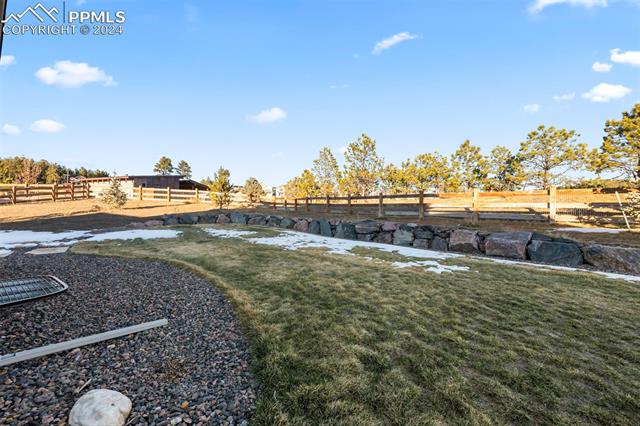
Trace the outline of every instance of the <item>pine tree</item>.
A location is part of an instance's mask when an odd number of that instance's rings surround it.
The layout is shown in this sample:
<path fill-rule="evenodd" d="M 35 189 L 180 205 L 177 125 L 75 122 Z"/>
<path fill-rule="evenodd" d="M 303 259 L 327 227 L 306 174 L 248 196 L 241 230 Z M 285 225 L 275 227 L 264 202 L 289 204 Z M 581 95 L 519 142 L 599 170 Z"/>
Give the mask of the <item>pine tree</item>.
<path fill-rule="evenodd" d="M 153 172 L 160 175 L 170 175 L 174 170 L 171 159 L 163 155 L 159 160 L 154 166 Z"/>
<path fill-rule="evenodd" d="M 185 160 L 181 160 L 178 164 L 178 165 L 176 169 L 177 173 L 183 177 L 185 179 L 191 179 L 192 175 L 192 171 L 191 167 Z"/>
<path fill-rule="evenodd" d="M 214 175 L 214 177 L 209 187 L 211 200 L 214 201 L 219 208 L 223 208 L 230 204 L 231 198 L 230 196 L 232 188 L 230 180 L 230 174 L 229 170 L 220 167 Z"/>
<path fill-rule="evenodd" d="M 109 187 L 102 192 L 99 197 L 100 203 L 111 209 L 116 208 L 120 208 L 126 204 L 127 200 L 127 194 L 122 190 L 120 182 L 114 175 L 111 179 Z"/>
<path fill-rule="evenodd" d="M 604 171 L 611 171 L 634 182 L 638 186 L 640 186 L 640 103 L 636 103 L 630 112 L 623 112 L 621 120 L 610 120 L 606 121 L 604 130 L 606 135 L 603 139 L 603 143 L 598 157 L 600 161 L 595 168 L 597 172 Z"/>
<path fill-rule="evenodd" d="M 265 191 L 259 181 L 254 177 L 249 177 L 246 181 L 242 190 L 243 194 L 244 194 L 248 197 L 249 201 L 252 205 L 260 200 L 260 197 L 264 195 Z"/>
<path fill-rule="evenodd" d="M 312 170 L 317 182 L 319 189 L 319 193 L 323 195 L 336 195 L 339 189 L 340 173 L 337 161 L 330 149 L 327 147 L 323 147 L 320 151 L 318 158 L 313 161 L 313 166 Z"/>
<path fill-rule="evenodd" d="M 384 160 L 378 156 L 376 146 L 376 141 L 364 133 L 360 137 L 349 144 L 345 153 L 345 163 L 343 177 L 341 181 L 341 186 L 344 192 L 350 193 L 354 195 L 370 195 L 374 193 L 379 183 L 384 165 Z"/>
<path fill-rule="evenodd" d="M 478 188 L 484 184 L 488 173 L 488 165 L 485 157 L 483 156 L 479 147 L 473 145 L 469 140 L 465 140 L 453 155 L 452 160 L 453 169 L 458 172 L 458 178 L 463 190 L 468 191 L 474 188 Z"/>

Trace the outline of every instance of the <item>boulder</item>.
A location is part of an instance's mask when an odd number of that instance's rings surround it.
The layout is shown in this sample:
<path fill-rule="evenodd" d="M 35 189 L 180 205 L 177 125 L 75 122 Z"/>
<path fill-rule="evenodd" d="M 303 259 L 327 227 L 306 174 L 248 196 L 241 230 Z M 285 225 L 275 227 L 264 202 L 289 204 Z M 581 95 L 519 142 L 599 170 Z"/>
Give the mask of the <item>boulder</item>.
<path fill-rule="evenodd" d="M 414 229 L 414 235 L 416 239 L 426 239 L 428 240 L 433 239 L 434 235 L 432 230 L 430 227 L 426 226 L 419 226 Z"/>
<path fill-rule="evenodd" d="M 279 226 L 282 219 L 282 217 L 276 216 L 269 216 L 266 222 L 267 227 L 268 226 L 277 227 Z"/>
<path fill-rule="evenodd" d="M 267 221 L 266 217 L 261 215 L 256 215 L 248 219 L 247 224 L 252 225 L 266 225 Z"/>
<path fill-rule="evenodd" d="M 302 232 L 308 232 L 309 226 L 309 222 L 305 219 L 301 219 L 297 221 L 293 227 L 294 230 Z"/>
<path fill-rule="evenodd" d="M 410 224 L 400 224 L 398 228 L 398 229 L 411 232 L 413 233 L 418 227 L 418 225 L 413 223 L 408 223 Z"/>
<path fill-rule="evenodd" d="M 201 214 L 199 218 L 199 223 L 208 223 L 206 224 L 216 223 L 218 215 L 216 214 Z"/>
<path fill-rule="evenodd" d="M 553 240 L 553 238 L 545 234 L 538 232 L 532 232 L 531 240 L 551 241 Z"/>
<path fill-rule="evenodd" d="M 128 227 L 134 229 L 140 229 L 145 228 L 145 224 L 142 222 L 133 222 L 129 223 Z"/>
<path fill-rule="evenodd" d="M 356 235 L 355 225 L 348 223 L 341 223 L 336 226 L 335 237 L 345 239 L 357 239 L 357 233 Z"/>
<path fill-rule="evenodd" d="M 431 249 L 441 251 L 448 251 L 448 243 L 446 239 L 442 238 L 439 236 L 435 236 L 431 243 Z"/>
<path fill-rule="evenodd" d="M 124 425 L 129 414 L 132 408 L 132 403 L 126 396 L 116 391 L 104 389 L 96 389 L 88 392 L 81 397 L 73 406 L 69 415 L 69 426 L 119 426 Z"/>
<path fill-rule="evenodd" d="M 232 223 L 241 224 L 247 224 L 248 219 L 246 215 L 242 213 L 237 212 L 233 212 L 230 214 L 230 218 Z"/>
<path fill-rule="evenodd" d="M 393 234 L 393 244 L 396 245 L 406 246 L 410 246 L 414 239 L 414 235 L 412 231 L 404 229 L 402 225 L 399 230 L 398 228 Z"/>
<path fill-rule="evenodd" d="M 582 248 L 585 262 L 600 269 L 640 275 L 640 249 L 634 248 L 617 247 L 594 244 L 590 244 Z"/>
<path fill-rule="evenodd" d="M 380 243 L 388 244 L 392 244 L 393 242 L 393 232 L 390 232 L 385 231 L 381 232 L 375 236 L 374 241 Z"/>
<path fill-rule="evenodd" d="M 399 224 L 395 222 L 389 222 L 387 221 L 383 223 L 381 229 L 386 232 L 392 232 L 399 228 Z"/>
<path fill-rule="evenodd" d="M 449 249 L 453 251 L 457 251 L 467 253 L 480 253 L 479 237 L 477 231 L 465 230 L 453 230 L 450 235 L 449 244 Z"/>
<path fill-rule="evenodd" d="M 530 242 L 527 248 L 529 258 L 533 261 L 550 264 L 573 267 L 583 264 L 583 257 L 580 249 L 576 244 L 570 243 L 552 241 L 548 240 L 535 239 Z"/>
<path fill-rule="evenodd" d="M 325 219 L 321 219 L 317 222 L 319 222 L 320 230 L 320 235 L 328 237 L 332 237 L 333 235 L 330 223 Z"/>
<path fill-rule="evenodd" d="M 178 218 L 173 216 L 169 216 L 167 217 L 163 217 L 162 221 L 164 226 L 168 226 L 177 225 L 178 223 Z"/>
<path fill-rule="evenodd" d="M 293 228 L 296 223 L 295 221 L 290 218 L 286 217 L 284 217 L 280 222 L 279 227 L 284 228 L 290 229 Z"/>
<path fill-rule="evenodd" d="M 178 220 L 180 224 L 190 225 L 197 224 L 199 219 L 199 215 L 182 215 L 178 217 Z"/>
<path fill-rule="evenodd" d="M 355 223 L 355 229 L 357 234 L 373 234 L 379 232 L 380 228 L 380 224 L 378 222 L 371 220 L 367 220 Z"/>
<path fill-rule="evenodd" d="M 320 234 L 320 224 L 318 220 L 313 220 L 309 222 L 308 232 L 310 233 L 318 235 Z"/>
<path fill-rule="evenodd" d="M 376 234 L 357 234 L 357 240 L 363 241 L 367 241 L 370 242 L 375 240 Z"/>
<path fill-rule="evenodd" d="M 219 214 L 217 219 L 216 222 L 216 223 L 220 224 L 224 224 L 232 222 L 231 221 L 231 220 L 227 214 Z"/>
<path fill-rule="evenodd" d="M 487 255 L 518 259 L 527 259 L 527 246 L 531 238 L 531 233 L 527 232 L 500 232 L 498 233 L 493 233 L 487 236 L 484 241 L 484 250 Z"/>
<path fill-rule="evenodd" d="M 425 239 L 415 238 L 413 242 L 413 247 L 418 248 L 427 249 L 429 246 L 429 239 Z"/>
<path fill-rule="evenodd" d="M 145 222 L 144 223 L 145 227 L 156 227 L 164 225 L 162 220 L 150 220 Z"/>

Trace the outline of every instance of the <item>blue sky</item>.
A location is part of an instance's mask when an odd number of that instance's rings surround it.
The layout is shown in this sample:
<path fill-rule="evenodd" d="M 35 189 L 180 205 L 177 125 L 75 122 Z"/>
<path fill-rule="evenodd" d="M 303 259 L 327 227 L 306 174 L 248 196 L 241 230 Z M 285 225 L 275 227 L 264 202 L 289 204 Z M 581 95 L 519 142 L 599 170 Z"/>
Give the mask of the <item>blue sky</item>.
<path fill-rule="evenodd" d="M 420 153 L 437 150 L 448 155 L 466 138 L 487 152 L 498 143 L 516 150 L 528 132 L 543 123 L 577 130 L 591 147 L 600 145 L 603 123 L 640 101 L 640 7 L 637 1 L 610 0 L 444 1 L 359 0 L 345 1 L 106 1 L 66 2 L 67 9 L 126 11 L 123 34 L 115 36 L 5 36 L 0 81 L 0 156 L 22 155 L 53 160 L 73 167 L 80 165 L 131 174 L 147 174 L 161 155 L 190 162 L 196 179 L 212 174 L 221 165 L 230 169 L 235 184 L 252 175 L 269 184 L 280 184 L 310 165 L 322 146 L 329 146 L 341 160 L 340 148 L 364 132 L 375 138 L 384 160 L 396 163 Z M 34 2 L 9 0 L 8 12 L 19 12 Z M 45 6 L 61 6 L 61 1 L 42 1 Z"/>

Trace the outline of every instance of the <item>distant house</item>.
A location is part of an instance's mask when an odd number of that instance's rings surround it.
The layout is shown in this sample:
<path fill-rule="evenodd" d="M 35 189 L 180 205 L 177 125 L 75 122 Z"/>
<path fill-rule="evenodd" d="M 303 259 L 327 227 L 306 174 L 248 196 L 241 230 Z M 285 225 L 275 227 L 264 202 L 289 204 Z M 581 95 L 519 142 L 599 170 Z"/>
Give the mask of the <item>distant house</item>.
<path fill-rule="evenodd" d="M 179 175 L 125 175 L 116 177 L 121 183 L 122 190 L 126 192 L 130 198 L 133 198 L 133 187 L 151 188 L 192 189 L 208 190 L 207 186 L 190 179 L 184 179 Z M 79 181 L 88 183 L 89 185 L 91 196 L 99 195 L 110 183 L 112 177 L 100 177 L 98 178 L 80 178 Z"/>

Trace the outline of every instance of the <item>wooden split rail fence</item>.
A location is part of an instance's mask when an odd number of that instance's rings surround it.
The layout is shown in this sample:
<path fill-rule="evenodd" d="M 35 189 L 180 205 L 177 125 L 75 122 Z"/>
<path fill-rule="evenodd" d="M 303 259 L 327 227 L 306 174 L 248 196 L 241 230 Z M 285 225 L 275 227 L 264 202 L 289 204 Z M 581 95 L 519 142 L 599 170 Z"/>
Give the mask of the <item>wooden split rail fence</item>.
<path fill-rule="evenodd" d="M 0 204 L 13 204 L 29 202 L 48 201 L 57 201 L 85 199 L 89 198 L 89 188 L 87 183 L 69 183 L 67 184 L 35 184 L 31 185 L 27 184 L 0 184 Z"/>
<path fill-rule="evenodd" d="M 429 217 L 459 218 L 476 222 L 489 219 L 500 220 L 522 220 L 560 222 L 591 222 L 606 221 L 623 224 L 622 210 L 626 204 L 626 198 L 631 191 L 623 189 L 616 190 L 602 189 L 559 189 L 552 187 L 547 190 L 514 191 L 504 192 L 483 192 L 476 189 L 465 193 L 426 193 L 360 196 L 332 197 L 316 197 L 289 199 L 274 199 L 261 201 L 260 206 L 267 208 L 314 213 L 328 213 L 354 215 L 373 217 L 391 217 L 412 216 L 419 220 Z"/>

